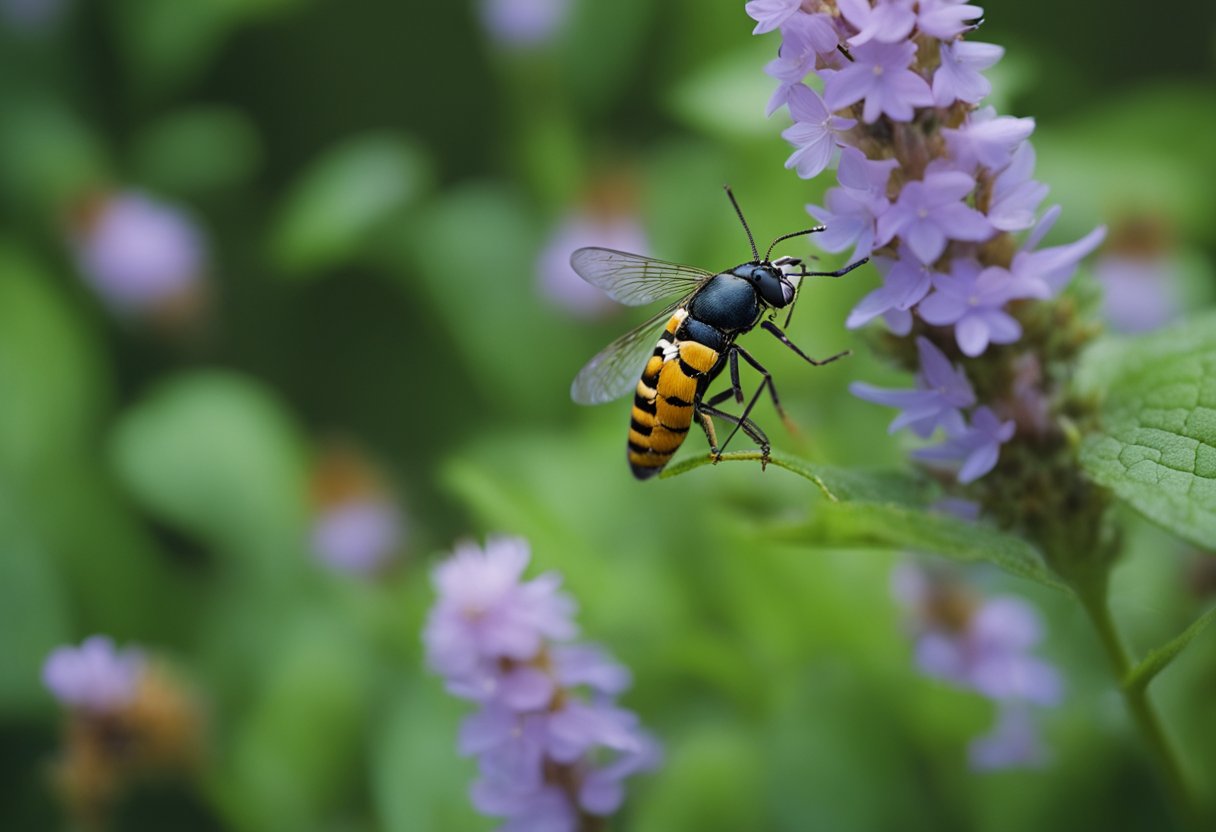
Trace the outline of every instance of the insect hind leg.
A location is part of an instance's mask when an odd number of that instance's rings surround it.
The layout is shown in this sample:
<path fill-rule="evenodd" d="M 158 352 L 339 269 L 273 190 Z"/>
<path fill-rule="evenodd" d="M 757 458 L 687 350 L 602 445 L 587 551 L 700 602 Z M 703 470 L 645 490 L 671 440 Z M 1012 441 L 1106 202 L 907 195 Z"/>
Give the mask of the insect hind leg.
<path fill-rule="evenodd" d="M 726 446 L 737 431 L 742 429 L 761 450 L 762 467 L 766 466 L 770 455 L 771 445 L 764 431 L 753 421 L 745 416 L 739 417 L 703 403 L 698 410 L 698 415 L 711 447 L 711 455 L 715 464 L 720 460 Z M 719 448 L 711 417 L 719 418 L 735 426 L 725 442 Z"/>

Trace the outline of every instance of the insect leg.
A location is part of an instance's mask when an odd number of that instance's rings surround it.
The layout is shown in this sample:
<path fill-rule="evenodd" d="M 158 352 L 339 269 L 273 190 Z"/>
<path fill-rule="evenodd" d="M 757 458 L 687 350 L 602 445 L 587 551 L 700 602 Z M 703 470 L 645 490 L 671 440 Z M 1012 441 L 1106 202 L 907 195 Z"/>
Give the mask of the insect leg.
<path fill-rule="evenodd" d="M 761 321 L 761 327 L 772 334 L 785 345 L 813 366 L 821 366 L 837 360 L 850 354 L 851 350 L 846 350 L 824 359 L 816 360 L 806 355 L 802 350 L 792 343 L 783 331 L 769 321 Z M 753 359 L 740 349 L 736 347 L 752 365 L 760 369 Z"/>
<path fill-rule="evenodd" d="M 767 387 L 776 410 L 789 429 L 793 431 L 793 426 L 782 408 L 770 373 L 755 359 L 741 347 L 736 344 L 730 347 L 731 351 L 736 352 L 764 377 L 761 383 L 739 417 L 735 417 L 729 414 L 723 414 L 723 418 L 735 423 L 735 427 L 721 446 L 723 450 L 740 428 L 756 439 L 750 430 L 755 430 L 763 440 L 756 440 L 761 446 L 766 461 L 768 454 L 768 442 L 762 431 L 748 418 L 757 401 Z"/>
<path fill-rule="evenodd" d="M 703 403 L 698 406 L 696 414 L 698 418 L 700 426 L 705 434 L 710 447 L 710 453 L 716 457 L 719 455 L 715 429 L 709 413 L 716 412 L 712 407 Z"/>
<path fill-rule="evenodd" d="M 760 427 L 755 422 L 745 417 L 737 417 L 713 407 L 702 404 L 700 414 L 702 420 L 711 425 L 707 432 L 707 437 L 712 430 L 712 424 L 711 416 L 718 417 L 736 426 L 720 448 L 711 440 L 711 452 L 715 464 L 719 461 L 726 445 L 737 431 L 741 429 L 760 447 L 762 468 L 767 465 L 771 448 L 768 438 Z"/>

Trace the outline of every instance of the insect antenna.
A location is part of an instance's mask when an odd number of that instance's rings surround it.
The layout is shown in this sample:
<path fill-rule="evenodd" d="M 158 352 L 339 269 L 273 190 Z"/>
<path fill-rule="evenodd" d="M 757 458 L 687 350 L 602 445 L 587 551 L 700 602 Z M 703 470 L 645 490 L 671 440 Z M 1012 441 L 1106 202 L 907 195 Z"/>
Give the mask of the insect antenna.
<path fill-rule="evenodd" d="M 790 233 L 780 236 L 773 241 L 766 252 L 764 261 L 768 261 L 772 251 L 777 244 L 791 238 L 807 235 L 814 233 L 821 232 L 826 230 L 826 226 L 818 226 Z"/>
<path fill-rule="evenodd" d="M 759 263 L 759 257 L 757 248 L 754 241 L 754 238 L 742 211 L 729 185 L 724 185 L 724 188 L 743 226 L 748 237 L 755 261 Z"/>

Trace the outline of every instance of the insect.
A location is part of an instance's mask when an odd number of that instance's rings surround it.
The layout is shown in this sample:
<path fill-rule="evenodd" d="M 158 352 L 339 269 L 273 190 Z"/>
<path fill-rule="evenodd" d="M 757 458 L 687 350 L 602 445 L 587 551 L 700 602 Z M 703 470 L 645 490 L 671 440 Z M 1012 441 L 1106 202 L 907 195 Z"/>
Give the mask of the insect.
<path fill-rule="evenodd" d="M 776 237 L 761 259 L 745 217 L 729 186 L 726 192 L 747 235 L 753 259 L 718 273 L 597 246 L 575 250 L 570 265 L 582 278 L 625 305 L 641 305 L 680 292 L 681 298 L 608 345 L 585 365 L 573 381 L 570 394 L 577 404 L 602 404 L 634 390 L 627 455 L 634 477 L 645 480 L 659 473 L 682 444 L 695 417 L 705 434 L 715 461 L 740 429 L 761 448 L 762 465 L 768 461 L 771 446 L 763 430 L 749 417 L 754 406 L 766 390 L 781 418 L 786 420 L 771 373 L 735 340 L 758 324 L 811 365 L 820 366 L 848 355 L 848 350 L 819 360 L 807 356 L 774 322 L 777 309 L 790 308 L 784 325 L 788 327 L 802 277 L 839 277 L 865 263 L 868 257 L 831 272 L 809 272 L 798 257 L 769 258 L 775 246 L 785 240 L 826 230 L 822 225 Z M 739 358 L 759 372 L 763 379 L 738 417 L 717 407 L 732 397 L 741 405 L 745 399 L 739 377 Z M 707 388 L 729 366 L 730 387 L 706 399 Z M 716 418 L 734 426 L 724 442 L 719 447 L 712 419 Z M 655 345 L 653 332 L 665 320 L 666 324 Z"/>

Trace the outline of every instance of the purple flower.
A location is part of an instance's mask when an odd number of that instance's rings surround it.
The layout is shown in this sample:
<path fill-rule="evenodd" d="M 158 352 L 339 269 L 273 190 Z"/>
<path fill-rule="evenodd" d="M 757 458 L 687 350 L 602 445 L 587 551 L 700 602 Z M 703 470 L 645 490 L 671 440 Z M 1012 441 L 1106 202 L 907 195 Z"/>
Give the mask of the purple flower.
<path fill-rule="evenodd" d="M 587 246 L 598 246 L 643 254 L 649 251 L 649 242 L 637 218 L 627 215 L 606 216 L 578 213 L 566 217 L 551 234 L 537 258 L 538 289 L 543 296 L 569 312 L 581 317 L 592 318 L 615 311 L 620 307 L 599 289 L 582 280 L 572 269 L 569 262 L 570 251 Z"/>
<path fill-rule="evenodd" d="M 1014 153 L 1008 166 L 996 177 L 989 206 L 986 214 L 992 226 L 1000 231 L 1020 231 L 1035 225 L 1035 212 L 1049 190 L 1047 186 L 1032 179 L 1035 161 L 1035 154 L 1032 144 L 1027 141 L 1020 145 Z"/>
<path fill-rule="evenodd" d="M 934 281 L 934 291 L 917 307 L 921 317 L 928 323 L 941 326 L 954 325 L 957 344 L 965 355 L 972 357 L 982 354 L 990 343 L 1004 344 L 1016 341 L 1021 335 L 1021 325 L 1003 307 L 1012 299 L 1048 296 L 1049 290 L 1042 281 L 1025 275 L 1016 277 L 1001 267 L 990 267 L 981 271 L 979 263 L 969 259 L 955 260 L 950 275 L 941 275 Z"/>
<path fill-rule="evenodd" d="M 452 693 L 480 700 L 498 691 L 500 660 L 530 661 L 538 655 L 546 639 L 567 639 L 575 634 L 572 600 L 558 593 L 561 578 L 550 572 L 528 582 L 520 581 L 531 554 L 525 540 L 513 538 L 491 538 L 483 551 L 471 543 L 458 544 L 452 557 L 435 570 L 434 581 L 439 597 L 428 618 L 423 636 L 431 666 L 447 678 Z"/>
<path fill-rule="evenodd" d="M 824 97 L 828 107 L 834 112 L 863 100 L 863 121 L 873 123 L 884 113 L 893 121 L 908 121 L 913 117 L 913 107 L 933 105 L 933 96 L 929 84 L 909 67 L 916 54 L 916 45 L 910 42 L 890 43 L 871 41 L 858 46 L 852 53 L 854 60 L 826 80 Z"/>
<path fill-rule="evenodd" d="M 552 39 L 567 18 L 570 8 L 570 0 L 480 0 L 479 11 L 484 28 L 496 41 L 507 46 L 521 48 L 538 46 Z"/>
<path fill-rule="evenodd" d="M 912 456 L 923 461 L 955 463 L 959 465 L 957 479 L 962 484 L 968 484 L 990 472 L 995 466 L 999 458 L 1000 446 L 1012 438 L 1015 431 L 1015 423 L 1011 420 L 1003 422 L 986 406 L 981 406 L 971 414 L 971 424 L 950 434 L 943 443 L 913 451 Z"/>
<path fill-rule="evenodd" d="M 1047 762 L 1048 755 L 1042 744 L 1036 724 L 1028 708 L 1019 704 L 1004 704 L 999 707 L 996 725 L 989 733 L 970 742 L 968 750 L 969 763 L 972 769 L 978 771 L 992 771 L 1013 768 L 1039 768 Z"/>
<path fill-rule="evenodd" d="M 106 636 L 96 635 L 85 639 L 79 648 L 66 646 L 55 649 L 45 661 L 42 670 L 43 683 L 56 699 L 67 706 L 97 713 L 110 711 L 131 704 L 146 666 L 142 653 L 133 649 L 117 650 L 112 639 Z"/>
<path fill-rule="evenodd" d="M 958 432 L 964 425 L 960 410 L 976 404 L 975 393 L 963 370 L 952 362 L 925 337 L 917 337 L 917 345 L 921 367 L 917 377 L 917 389 L 889 390 L 858 382 L 850 384 L 850 392 L 862 399 L 882 405 L 900 408 L 903 412 L 894 419 L 888 429 L 892 433 L 906 427 L 922 438 L 927 438 L 939 427 Z"/>
<path fill-rule="evenodd" d="M 1000 171 L 1010 164 L 1015 151 L 1034 131 L 1035 123 L 1033 118 L 997 117 L 994 108 L 987 107 L 973 113 L 971 119 L 958 129 L 943 129 L 942 133 L 952 156 L 960 169 L 971 170 L 978 165 L 993 171 Z"/>
<path fill-rule="evenodd" d="M 893 43 L 904 39 L 910 34 L 916 22 L 916 15 L 912 10 L 913 0 L 880 0 L 871 7 L 869 0 L 837 0 L 837 5 L 843 17 L 858 30 L 858 34 L 848 39 L 848 43 L 855 48 L 873 39 L 885 43 Z"/>
<path fill-rule="evenodd" d="M 748 15 L 758 22 L 752 34 L 763 34 L 778 28 L 799 11 L 802 0 L 750 0 L 745 6 L 745 10 Z"/>
<path fill-rule="evenodd" d="M 883 245 L 898 236 L 922 263 L 931 264 L 941 256 L 949 240 L 982 241 L 993 235 L 993 228 L 983 214 L 961 202 L 975 187 L 975 180 L 965 173 L 941 169 L 927 171 L 924 180 L 906 182 L 897 201 L 878 218 L 876 244 Z"/>
<path fill-rule="evenodd" d="M 202 236 L 196 224 L 178 209 L 137 192 L 122 192 L 106 198 L 76 243 L 76 258 L 83 276 L 103 299 L 122 312 L 140 312 L 183 294 L 203 276 L 205 249 Z"/>
<path fill-rule="evenodd" d="M 796 123 L 782 132 L 782 137 L 798 148 L 785 163 L 786 168 L 796 168 L 799 176 L 805 179 L 814 178 L 828 166 L 837 144 L 837 134 L 854 126 L 855 120 L 831 115 L 818 94 L 804 85 L 798 84 L 790 88 L 788 100 L 791 115 Z"/>
<path fill-rule="evenodd" d="M 940 48 L 941 62 L 933 78 L 932 90 L 937 106 L 948 106 L 956 100 L 976 104 L 991 92 L 991 84 L 981 73 L 997 63 L 1004 54 L 1004 48 L 991 44 L 960 40 L 949 43 L 943 43 Z"/>
<path fill-rule="evenodd" d="M 983 16 L 983 8 L 976 6 L 962 3 L 962 0 L 919 0 L 918 5 L 917 26 L 921 33 L 926 34 L 944 41 L 948 41 L 969 28 L 968 21 L 977 20 Z"/>
<path fill-rule="evenodd" d="M 386 564 L 399 549 L 402 543 L 404 532 L 401 514 L 395 505 L 380 498 L 362 498 L 347 501 L 325 508 L 314 521 L 311 538 L 312 548 L 321 561 L 338 571 L 365 576 L 373 574 Z"/>
<path fill-rule="evenodd" d="M 1080 261 L 1100 245 L 1106 234 L 1105 226 L 1099 226 L 1081 239 L 1069 244 L 1037 250 L 1030 250 L 1038 238 L 1033 233 L 1023 248 L 1014 255 L 1010 271 L 1015 278 L 1024 281 L 1039 281 L 1047 287 L 1049 295 L 1059 292 L 1071 277 Z"/>
<path fill-rule="evenodd" d="M 824 14 L 810 14 L 798 13 L 787 19 L 781 26 L 782 42 L 778 57 L 765 66 L 765 72 L 780 82 L 766 109 L 766 115 L 771 115 L 788 101 L 790 90 L 797 85 L 801 85 L 804 78 L 814 69 L 819 55 L 834 52 L 838 43 L 838 36 L 830 17 Z"/>
<path fill-rule="evenodd" d="M 807 212 L 827 227 L 825 231 L 818 235 L 817 245 L 829 252 L 840 252 L 849 246 L 854 245 L 853 260 L 868 256 L 874 245 L 876 219 L 888 210 L 889 202 L 885 196 L 886 184 L 891 171 L 897 164 L 896 160 L 870 161 L 856 148 L 846 148 L 842 151 L 838 174 L 842 186 L 830 189 L 825 196 L 825 206 L 806 205 Z"/>
<path fill-rule="evenodd" d="M 847 328 L 856 329 L 881 314 L 886 318 L 893 331 L 910 331 L 911 319 L 910 309 L 926 296 L 932 286 L 934 270 L 901 253 L 901 258 L 894 260 L 883 257 L 875 257 L 872 261 L 885 282 L 882 286 L 866 295 L 852 310 L 846 322 Z"/>

